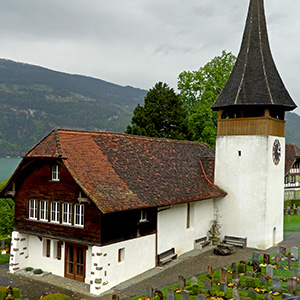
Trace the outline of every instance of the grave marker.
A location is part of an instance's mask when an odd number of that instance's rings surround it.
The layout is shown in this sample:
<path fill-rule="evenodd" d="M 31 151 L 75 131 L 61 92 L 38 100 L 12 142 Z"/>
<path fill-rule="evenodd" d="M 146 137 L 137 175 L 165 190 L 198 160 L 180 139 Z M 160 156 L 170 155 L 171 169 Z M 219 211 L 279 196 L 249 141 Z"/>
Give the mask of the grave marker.
<path fill-rule="evenodd" d="M 272 280 L 273 281 L 272 288 L 275 292 L 281 292 L 281 283 L 280 279 L 276 276 L 274 276 Z"/>
<path fill-rule="evenodd" d="M 146 297 L 150 298 L 150 300 L 153 296 L 153 290 L 152 286 L 148 284 L 146 287 Z"/>
<path fill-rule="evenodd" d="M 291 251 L 293 255 L 295 260 L 298 260 L 298 247 L 293 247 L 292 246 Z"/>
<path fill-rule="evenodd" d="M 207 279 L 205 279 L 204 282 L 204 290 L 205 290 L 209 293 L 213 292 L 212 291 L 212 281 Z"/>
<path fill-rule="evenodd" d="M 276 264 L 279 266 L 281 266 L 281 255 L 279 254 L 277 254 L 275 258 Z"/>
<path fill-rule="evenodd" d="M 284 246 L 280 246 L 279 250 L 280 251 L 278 252 L 284 256 L 286 256 L 286 247 Z"/>
<path fill-rule="evenodd" d="M 238 289 L 235 287 L 233 289 L 233 300 L 240 300 L 240 297 Z"/>
<path fill-rule="evenodd" d="M 260 281 L 263 286 L 267 286 L 268 284 L 268 280 L 265 275 L 261 274 L 260 275 L 259 279 L 260 277 Z"/>
<path fill-rule="evenodd" d="M 299 269 L 298 268 L 294 268 L 293 271 L 293 277 L 299 278 Z"/>
<path fill-rule="evenodd" d="M 223 268 L 221 270 L 220 281 L 227 284 L 228 282 L 228 273 L 227 269 Z"/>
<path fill-rule="evenodd" d="M 292 257 L 291 253 L 288 253 L 288 266 L 290 269 L 291 265 L 291 261 Z"/>
<path fill-rule="evenodd" d="M 220 292 L 227 293 L 227 284 L 223 282 L 221 282 L 220 285 L 220 289 L 219 290 Z"/>
<path fill-rule="evenodd" d="M 198 280 L 197 277 L 193 276 L 191 279 L 191 285 L 198 284 Z"/>
<path fill-rule="evenodd" d="M 268 254 L 264 254 L 264 262 L 263 263 L 268 265 L 269 263 L 270 265 L 270 255 Z"/>
<path fill-rule="evenodd" d="M 250 287 L 248 290 L 248 297 L 249 297 L 254 300 L 255 298 L 256 300 L 257 295 L 256 291 L 252 288 Z"/>
<path fill-rule="evenodd" d="M 293 292 L 294 297 L 296 295 L 297 287 L 297 279 L 295 278 L 288 278 L 288 283 L 287 281 L 288 286 L 288 289 Z"/>
<path fill-rule="evenodd" d="M 214 273 L 214 271 L 211 265 L 210 266 L 209 264 L 207 273 L 212 277 Z"/>
<path fill-rule="evenodd" d="M 168 289 L 168 293 L 167 298 L 169 300 L 175 300 L 175 294 L 174 290 L 170 289 Z"/>
<path fill-rule="evenodd" d="M 178 277 L 178 288 L 182 290 L 183 290 L 186 284 L 186 281 L 184 277 L 180 275 Z"/>
<path fill-rule="evenodd" d="M 253 262 L 257 262 L 258 264 L 259 260 L 259 252 L 254 251 L 252 255 L 252 258 Z"/>
<path fill-rule="evenodd" d="M 268 264 L 266 268 L 266 274 L 267 276 L 272 278 L 273 276 L 274 269 L 272 265 Z"/>
<path fill-rule="evenodd" d="M 197 296 L 197 300 L 205 300 L 206 299 L 204 295 L 202 294 L 198 294 Z"/>
<path fill-rule="evenodd" d="M 185 290 L 182 290 L 181 295 L 182 296 L 182 300 L 190 300 L 190 296 L 189 291 Z"/>

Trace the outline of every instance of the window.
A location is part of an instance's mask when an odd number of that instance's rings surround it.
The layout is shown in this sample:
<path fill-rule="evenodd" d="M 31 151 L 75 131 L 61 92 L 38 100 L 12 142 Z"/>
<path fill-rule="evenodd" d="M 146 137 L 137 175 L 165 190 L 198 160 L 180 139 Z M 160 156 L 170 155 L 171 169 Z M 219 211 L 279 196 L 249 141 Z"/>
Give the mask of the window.
<path fill-rule="evenodd" d="M 189 228 L 190 228 L 191 224 L 190 223 L 191 219 L 190 221 L 190 212 L 191 214 L 190 207 L 190 203 L 187 203 L 187 223 L 186 227 Z"/>
<path fill-rule="evenodd" d="M 145 210 L 141 210 L 141 213 L 140 222 L 147 222 L 148 221 L 147 216 L 147 211 Z"/>
<path fill-rule="evenodd" d="M 61 259 L 62 247 L 62 242 L 58 241 L 56 243 L 56 259 L 60 260 Z"/>
<path fill-rule="evenodd" d="M 32 219 L 37 220 L 37 200 L 30 200 L 29 203 L 29 219 Z"/>
<path fill-rule="evenodd" d="M 59 223 L 60 221 L 60 203 L 58 202 L 52 202 L 51 205 L 51 222 Z"/>
<path fill-rule="evenodd" d="M 74 225 L 76 226 L 84 226 L 84 205 L 82 204 L 76 204 L 75 206 Z"/>
<path fill-rule="evenodd" d="M 60 181 L 60 166 L 58 165 L 53 165 L 52 168 L 52 180 L 55 181 Z"/>
<path fill-rule="evenodd" d="M 44 239 L 44 256 L 46 257 L 50 257 L 51 251 L 51 240 L 49 239 Z"/>
<path fill-rule="evenodd" d="M 62 223 L 64 224 L 71 225 L 72 209 L 72 204 L 68 203 L 63 203 L 63 218 Z"/>
<path fill-rule="evenodd" d="M 40 220 L 43 221 L 48 221 L 48 201 L 40 201 Z"/>
<path fill-rule="evenodd" d="M 121 263 L 119 262 L 124 262 L 125 256 L 125 248 L 120 248 L 122 249 L 118 249 L 118 262 Z"/>

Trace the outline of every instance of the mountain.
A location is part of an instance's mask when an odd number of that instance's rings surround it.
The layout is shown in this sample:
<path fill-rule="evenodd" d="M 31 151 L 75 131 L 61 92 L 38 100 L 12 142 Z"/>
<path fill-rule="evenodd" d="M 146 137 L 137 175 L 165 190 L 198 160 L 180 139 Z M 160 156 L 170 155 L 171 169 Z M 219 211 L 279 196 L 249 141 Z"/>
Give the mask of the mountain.
<path fill-rule="evenodd" d="M 287 113 L 286 114 L 286 125 L 285 129 L 286 141 L 287 144 L 296 144 L 299 148 L 300 146 L 300 117 L 298 114 L 289 112 Z"/>
<path fill-rule="evenodd" d="M 0 59 L 0 156 L 18 156 L 23 155 L 43 137 L 54 128 L 75 129 L 81 130 L 102 131 L 123 132 L 131 119 L 133 110 L 138 103 L 142 104 L 147 91 L 129 86 L 124 87 L 97 79 L 84 76 L 67 74 L 32 65 L 20 63 L 8 60 Z"/>

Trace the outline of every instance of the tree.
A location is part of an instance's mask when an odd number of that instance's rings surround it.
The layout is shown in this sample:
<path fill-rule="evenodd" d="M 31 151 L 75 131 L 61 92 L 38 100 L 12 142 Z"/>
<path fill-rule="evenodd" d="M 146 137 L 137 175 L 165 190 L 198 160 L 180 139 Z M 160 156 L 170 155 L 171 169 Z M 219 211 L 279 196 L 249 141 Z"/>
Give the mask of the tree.
<path fill-rule="evenodd" d="M 221 56 L 217 56 L 197 71 L 185 71 L 179 74 L 178 81 L 178 89 L 180 92 L 180 96 L 188 112 L 189 127 L 193 134 L 193 140 L 205 142 L 214 148 L 215 146 L 218 113 L 211 110 L 211 107 L 217 97 L 222 90 L 230 74 L 235 63 L 236 57 L 229 52 L 223 51 Z"/>
<path fill-rule="evenodd" d="M 13 230 L 14 224 L 14 204 L 13 200 L 9 198 L 5 199 L 0 199 L 0 239 L 3 238 L 10 236 Z M 6 182 L 1 181 L 3 182 L 0 182 L 0 189 L 2 189 L 2 188 Z"/>
<path fill-rule="evenodd" d="M 165 83 L 159 82 L 151 89 L 149 91 L 145 97 L 144 102 L 144 106 L 138 105 L 134 110 L 134 115 L 131 121 L 131 125 L 128 125 L 125 132 L 130 134 L 154 137 L 176 139 L 182 140 L 191 138 L 188 127 L 187 112 L 185 107 L 183 106 L 181 98 Z"/>

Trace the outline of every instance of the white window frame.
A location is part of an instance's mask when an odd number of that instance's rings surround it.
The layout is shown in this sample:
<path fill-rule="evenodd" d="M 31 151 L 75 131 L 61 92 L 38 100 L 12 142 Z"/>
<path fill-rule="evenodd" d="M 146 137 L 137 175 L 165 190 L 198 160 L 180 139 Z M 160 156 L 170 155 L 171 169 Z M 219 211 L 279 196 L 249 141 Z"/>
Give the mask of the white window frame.
<path fill-rule="evenodd" d="M 60 166 L 58 165 L 52 165 L 51 174 L 52 172 L 52 181 L 60 181 Z"/>
<path fill-rule="evenodd" d="M 141 213 L 140 220 L 141 224 L 143 222 L 148 222 L 147 210 L 141 209 Z"/>
<path fill-rule="evenodd" d="M 118 263 L 124 263 L 125 259 L 125 248 L 122 248 L 118 249 Z"/>
<path fill-rule="evenodd" d="M 72 204 L 70 203 L 63 203 L 62 206 L 62 224 L 67 225 L 72 225 Z"/>
<path fill-rule="evenodd" d="M 40 202 L 40 216 L 39 220 L 41 221 L 48 222 L 48 201 L 42 200 Z"/>
<path fill-rule="evenodd" d="M 82 204 L 75 204 L 74 211 L 74 226 L 81 227 L 85 226 L 84 225 L 84 205 Z"/>
<path fill-rule="evenodd" d="M 38 201 L 34 199 L 30 199 L 29 202 L 29 219 L 33 220 L 37 220 L 38 218 Z"/>
<path fill-rule="evenodd" d="M 51 210 L 50 219 L 52 223 L 60 223 L 60 202 L 51 202 Z"/>

